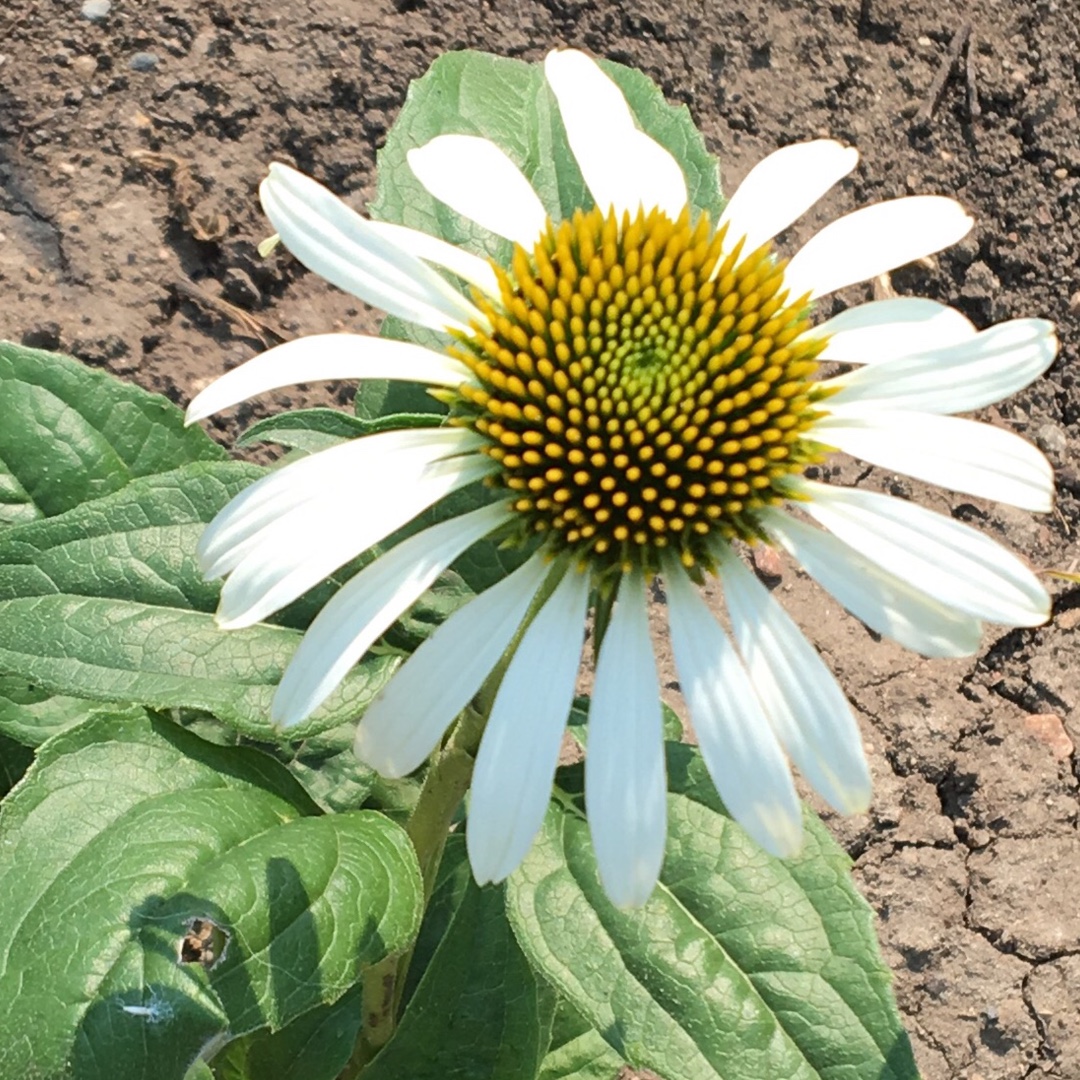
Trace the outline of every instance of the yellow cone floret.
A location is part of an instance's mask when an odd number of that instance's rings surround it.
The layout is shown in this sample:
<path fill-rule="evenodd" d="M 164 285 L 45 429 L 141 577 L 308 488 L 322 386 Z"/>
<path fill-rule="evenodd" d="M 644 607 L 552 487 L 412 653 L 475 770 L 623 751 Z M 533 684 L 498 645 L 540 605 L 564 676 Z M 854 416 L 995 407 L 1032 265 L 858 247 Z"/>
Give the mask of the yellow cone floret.
<path fill-rule="evenodd" d="M 768 243 L 744 256 L 739 247 L 723 255 L 723 230 L 714 233 L 704 213 L 692 224 L 687 210 L 675 221 L 659 210 L 618 217 L 593 208 L 546 228 L 531 253 L 516 244 L 509 272 L 495 266 L 502 299 L 475 298 L 487 321 L 460 337 L 455 353 L 475 376 L 451 400 L 453 419 L 487 437 L 485 452 L 501 465 L 491 482 L 511 495 L 525 534 L 541 533 L 550 550 L 587 558 L 594 569 L 658 571 L 663 551 L 673 551 L 687 568 L 712 568 L 715 540 L 755 536 L 754 512 L 783 500 L 778 481 L 820 457 L 805 435 L 820 413 L 814 406 L 822 395 L 812 381 L 824 340 L 807 336 L 810 310 L 802 298 L 791 304 L 784 286 L 784 263 L 772 257 Z"/>

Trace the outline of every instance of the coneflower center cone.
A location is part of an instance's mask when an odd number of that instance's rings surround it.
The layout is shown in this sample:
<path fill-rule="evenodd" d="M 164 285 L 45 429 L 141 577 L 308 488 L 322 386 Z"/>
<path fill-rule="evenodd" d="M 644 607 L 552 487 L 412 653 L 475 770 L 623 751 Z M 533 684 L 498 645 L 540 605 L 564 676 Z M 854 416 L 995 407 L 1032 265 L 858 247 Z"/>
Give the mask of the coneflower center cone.
<path fill-rule="evenodd" d="M 784 499 L 782 478 L 822 457 L 822 448 L 807 437 L 823 394 L 813 380 L 824 339 L 808 335 L 810 312 L 805 297 L 790 303 L 784 284 L 785 262 L 774 258 L 768 244 L 744 256 L 739 245 L 725 254 L 723 230 L 714 232 L 704 213 L 692 224 L 687 210 L 676 221 L 657 210 L 619 217 L 593 208 L 546 228 L 531 252 L 516 244 L 509 270 L 495 266 L 501 298 L 476 297 L 486 322 L 459 336 L 453 353 L 468 366 L 474 378 L 450 396 L 451 420 L 484 436 L 484 450 L 501 468 L 488 481 L 510 497 L 524 538 L 538 534 L 551 554 L 568 554 L 601 575 L 639 568 L 651 576 L 672 553 L 688 570 L 713 569 L 717 541 L 756 538 L 755 511 Z"/>

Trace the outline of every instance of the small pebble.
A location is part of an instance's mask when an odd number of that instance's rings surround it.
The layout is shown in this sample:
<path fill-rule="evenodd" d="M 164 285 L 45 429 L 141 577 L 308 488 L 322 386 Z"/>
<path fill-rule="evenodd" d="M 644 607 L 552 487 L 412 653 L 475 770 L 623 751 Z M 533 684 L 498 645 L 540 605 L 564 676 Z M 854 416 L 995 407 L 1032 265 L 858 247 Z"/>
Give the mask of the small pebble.
<path fill-rule="evenodd" d="M 94 57 L 87 55 L 82 55 L 75 58 L 72 63 L 72 69 L 79 77 L 85 81 L 89 81 L 93 78 L 97 71 L 98 66 L 97 61 Z"/>
<path fill-rule="evenodd" d="M 1048 747 L 1056 760 L 1067 760 L 1074 752 L 1074 745 L 1065 730 L 1061 719 L 1054 714 L 1038 714 L 1026 716 L 1024 726 L 1029 734 Z"/>
<path fill-rule="evenodd" d="M 158 56 L 152 52 L 145 52 L 141 51 L 134 54 L 129 61 L 129 67 L 133 70 L 139 72 L 147 72 L 155 70 L 160 62 Z"/>
<path fill-rule="evenodd" d="M 1069 303 L 1069 309 L 1071 314 L 1076 315 L 1080 315 L 1080 291 L 1076 291 L 1071 297 Z"/>
<path fill-rule="evenodd" d="M 1040 425 L 1033 433 L 1034 441 L 1045 453 L 1060 455 L 1064 454 L 1067 448 L 1067 436 L 1065 431 L 1056 424 L 1047 422 Z"/>
<path fill-rule="evenodd" d="M 84 0 L 81 10 L 82 17 L 90 21 L 98 21 L 103 20 L 108 16 L 111 9 L 111 0 Z"/>
<path fill-rule="evenodd" d="M 776 550 L 769 546 L 762 544 L 757 544 L 752 549 L 751 553 L 753 565 L 758 577 L 766 584 L 775 584 L 783 578 L 783 564 Z"/>

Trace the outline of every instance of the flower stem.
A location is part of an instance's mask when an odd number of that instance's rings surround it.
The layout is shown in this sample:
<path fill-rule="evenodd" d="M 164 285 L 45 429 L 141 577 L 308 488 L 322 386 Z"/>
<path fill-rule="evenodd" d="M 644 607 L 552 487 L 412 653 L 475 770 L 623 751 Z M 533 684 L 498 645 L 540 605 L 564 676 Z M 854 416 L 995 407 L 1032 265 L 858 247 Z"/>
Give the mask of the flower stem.
<path fill-rule="evenodd" d="M 453 819 L 469 787 L 481 738 L 504 674 L 526 628 L 558 584 L 563 567 L 552 571 L 534 599 L 527 615 L 510 645 L 485 681 L 473 704 L 462 712 L 447 743 L 434 756 L 406 829 L 416 853 L 422 878 L 424 911 L 430 900 Z M 403 953 L 385 958 L 364 972 L 362 996 L 363 1021 L 353 1056 L 337 1080 L 355 1080 L 393 1034 L 414 949 L 410 947 Z"/>

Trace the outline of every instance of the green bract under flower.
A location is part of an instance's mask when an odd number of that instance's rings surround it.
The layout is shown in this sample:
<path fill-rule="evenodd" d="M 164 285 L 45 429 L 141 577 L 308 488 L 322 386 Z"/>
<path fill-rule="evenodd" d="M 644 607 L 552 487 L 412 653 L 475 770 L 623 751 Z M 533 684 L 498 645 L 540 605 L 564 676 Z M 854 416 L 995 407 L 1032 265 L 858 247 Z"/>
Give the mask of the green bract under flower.
<path fill-rule="evenodd" d="M 540 533 L 551 551 L 568 551 L 597 572 L 659 571 L 663 552 L 675 552 L 685 568 L 713 569 L 715 540 L 757 536 L 753 513 L 785 499 L 779 480 L 821 456 L 805 436 L 817 415 L 812 403 L 823 393 L 810 382 L 824 340 L 806 336 L 810 317 L 805 297 L 791 304 L 783 285 L 784 263 L 773 258 L 769 243 L 744 256 L 740 246 L 725 254 L 723 230 L 715 232 L 704 214 L 691 226 L 687 210 L 674 222 L 659 209 L 619 218 L 594 209 L 547 228 L 531 252 L 516 244 L 509 273 L 495 266 L 501 300 L 476 297 L 484 318 L 454 351 L 475 378 L 448 396 L 453 421 L 481 433 L 499 470 L 488 482 L 510 494 L 522 534 Z"/>

